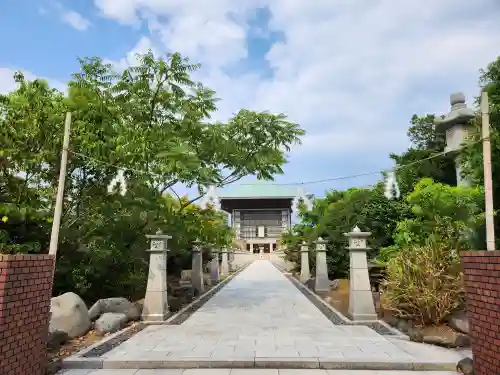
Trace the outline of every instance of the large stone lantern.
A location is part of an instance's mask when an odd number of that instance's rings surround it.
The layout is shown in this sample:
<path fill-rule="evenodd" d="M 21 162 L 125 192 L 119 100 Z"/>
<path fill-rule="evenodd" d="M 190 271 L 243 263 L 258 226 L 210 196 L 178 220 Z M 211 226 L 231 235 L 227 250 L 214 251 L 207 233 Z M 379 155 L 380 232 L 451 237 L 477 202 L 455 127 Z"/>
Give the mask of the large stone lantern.
<path fill-rule="evenodd" d="M 349 305 L 348 312 L 352 319 L 358 321 L 358 320 L 365 321 L 377 320 L 377 316 L 375 308 L 370 284 L 367 257 L 367 252 L 370 248 L 367 245 L 367 238 L 371 236 L 371 232 L 363 232 L 356 226 L 351 232 L 343 234 L 349 239 L 350 268 L 349 279 L 350 286 L 349 291 Z"/>
<path fill-rule="evenodd" d="M 173 237 L 163 234 L 160 230 L 154 235 L 145 236 L 150 240 L 150 249 L 148 250 L 150 254 L 149 270 L 146 293 L 144 301 L 144 305 L 142 315 L 143 320 L 154 322 L 165 321 L 169 315 L 169 309 L 167 295 L 167 241 Z"/>
<path fill-rule="evenodd" d="M 446 144 L 445 151 L 450 154 L 454 158 L 456 171 L 457 185 L 470 185 L 470 181 L 466 178 L 462 178 L 462 165 L 458 154 L 462 144 L 467 138 L 470 131 L 469 121 L 476 116 L 473 109 L 467 107 L 465 97 L 463 93 L 455 93 L 450 95 L 451 111 L 446 115 L 435 119 L 436 131 L 439 132 L 445 133 L 446 137 Z"/>

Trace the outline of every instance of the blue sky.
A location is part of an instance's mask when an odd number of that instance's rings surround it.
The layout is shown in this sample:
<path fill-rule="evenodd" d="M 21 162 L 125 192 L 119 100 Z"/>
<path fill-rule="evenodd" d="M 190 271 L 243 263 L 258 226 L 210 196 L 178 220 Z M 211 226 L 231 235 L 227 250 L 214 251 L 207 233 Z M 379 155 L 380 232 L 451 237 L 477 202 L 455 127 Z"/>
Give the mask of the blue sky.
<path fill-rule="evenodd" d="M 471 103 L 477 92 L 478 70 L 500 55 L 500 3 L 496 0 L 423 0 L 416 2 L 389 0 L 319 0 L 312 2 L 296 0 L 163 0 L 1 0 L 0 5 L 0 32 L 3 36 L 0 57 L 0 93 L 13 89 L 12 72 L 22 70 L 30 77 L 46 77 L 55 87 L 61 87 L 78 68 L 77 56 L 100 56 L 120 66 L 134 63 L 134 52 L 146 52 L 150 48 L 159 53 L 178 51 L 204 66 L 195 77 L 217 91 L 222 100 L 215 118 L 223 121 L 242 108 L 286 113 L 292 121 L 300 123 L 307 132 L 302 145 L 292 149 L 284 175 L 276 177 L 279 183 L 309 181 L 381 170 L 392 166 L 387 154 L 405 150 L 408 146 L 406 132 L 411 114 L 442 113 L 449 109 L 449 93 L 463 90 Z M 322 195 L 326 189 L 365 186 L 378 180 L 378 175 L 305 186 L 308 192 Z"/>

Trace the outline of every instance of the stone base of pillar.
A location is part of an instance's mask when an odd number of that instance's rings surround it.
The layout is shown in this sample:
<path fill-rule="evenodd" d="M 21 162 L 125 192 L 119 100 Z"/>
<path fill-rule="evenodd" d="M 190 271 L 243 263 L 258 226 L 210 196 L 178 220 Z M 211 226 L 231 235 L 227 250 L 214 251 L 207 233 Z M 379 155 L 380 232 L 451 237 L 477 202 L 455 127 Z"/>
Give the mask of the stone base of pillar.
<path fill-rule="evenodd" d="M 211 262 L 210 266 L 211 278 L 212 284 L 214 285 L 219 282 L 219 261 L 218 256 L 214 256 L 214 257 Z"/>
<path fill-rule="evenodd" d="M 165 321 L 170 315 L 166 291 L 148 291 L 145 298 L 144 303 L 142 314 L 142 320 L 146 322 L 156 322 Z"/>
<path fill-rule="evenodd" d="M 351 319 L 355 321 L 365 321 L 378 320 L 373 301 L 373 296 L 371 291 L 350 291 L 349 302 L 349 306 L 348 313 Z"/>
<path fill-rule="evenodd" d="M 328 293 L 330 290 L 330 282 L 328 278 L 316 276 L 315 281 L 314 290 L 316 294 Z"/>

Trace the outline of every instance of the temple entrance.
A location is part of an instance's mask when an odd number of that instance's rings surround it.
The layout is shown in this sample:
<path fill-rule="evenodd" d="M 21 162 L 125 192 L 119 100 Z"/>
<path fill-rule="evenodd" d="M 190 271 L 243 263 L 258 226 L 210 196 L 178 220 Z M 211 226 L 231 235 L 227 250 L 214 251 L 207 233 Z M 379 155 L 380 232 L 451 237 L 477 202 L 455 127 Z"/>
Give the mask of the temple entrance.
<path fill-rule="evenodd" d="M 252 249 L 253 247 L 253 254 L 266 253 L 270 253 L 271 251 L 271 246 L 269 243 L 267 243 L 262 244 L 253 244 Z M 247 244 L 247 250 L 250 250 L 250 244 Z"/>

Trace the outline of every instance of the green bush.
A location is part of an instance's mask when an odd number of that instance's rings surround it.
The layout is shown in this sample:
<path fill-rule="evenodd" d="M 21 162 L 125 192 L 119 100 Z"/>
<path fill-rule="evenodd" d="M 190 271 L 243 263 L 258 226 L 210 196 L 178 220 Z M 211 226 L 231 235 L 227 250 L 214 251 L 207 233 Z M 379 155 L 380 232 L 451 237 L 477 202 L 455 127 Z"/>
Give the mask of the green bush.
<path fill-rule="evenodd" d="M 445 244 L 429 242 L 424 245 L 416 245 L 400 251 L 387 263 L 386 278 L 383 287 L 382 305 L 384 309 L 392 311 L 396 316 L 410 319 L 421 325 L 438 324 L 444 320 L 455 310 L 463 305 L 464 290 L 463 285 L 463 272 L 458 252 L 448 248 Z"/>

